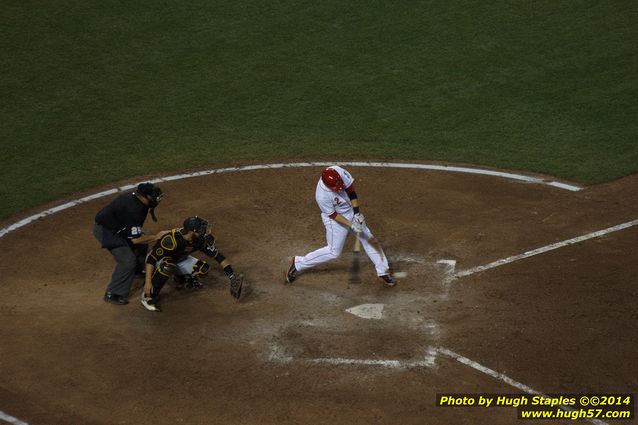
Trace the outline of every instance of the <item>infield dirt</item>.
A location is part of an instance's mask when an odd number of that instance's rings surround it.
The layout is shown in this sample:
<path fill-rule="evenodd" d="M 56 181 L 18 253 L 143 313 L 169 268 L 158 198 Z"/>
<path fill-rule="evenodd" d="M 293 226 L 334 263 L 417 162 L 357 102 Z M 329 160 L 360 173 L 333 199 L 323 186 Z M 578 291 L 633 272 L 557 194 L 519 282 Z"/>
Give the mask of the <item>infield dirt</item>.
<path fill-rule="evenodd" d="M 376 279 L 372 264 L 363 256 L 360 285 L 348 283 L 350 241 L 339 260 L 300 275 L 293 285 L 282 284 L 291 255 L 301 255 L 325 244 L 324 230 L 313 195 L 320 169 L 265 170 L 200 177 L 160 184 L 166 195 L 157 212 L 159 223 L 147 222 L 147 232 L 180 226 L 185 217 L 197 214 L 212 221 L 218 246 L 249 282 L 250 290 L 239 304 L 230 297 L 226 278 L 215 266 L 202 290 L 178 291 L 166 286 L 160 315 L 148 312 L 139 303 L 140 280 L 136 278 L 128 306 L 113 306 L 101 300 L 114 263 L 111 256 L 100 248 L 90 232 L 94 214 L 112 198 L 93 201 L 36 222 L 0 239 L 3 255 L 0 261 L 0 409 L 32 425 L 83 424 L 510 424 L 517 422 L 515 408 L 435 407 L 436 393 L 518 393 L 513 387 L 430 350 L 443 346 L 543 393 L 635 393 L 638 388 L 638 273 L 637 226 L 456 280 L 438 260 L 455 260 L 459 271 L 638 218 L 638 175 L 576 192 L 491 177 L 415 170 L 352 168 L 364 214 L 373 233 L 380 239 L 395 269 L 409 273 L 395 288 L 386 288 Z M 385 316 L 380 320 L 366 320 L 344 312 L 347 308 L 366 303 L 383 303 Z M 333 364 L 344 360 L 377 360 L 380 364 Z"/>

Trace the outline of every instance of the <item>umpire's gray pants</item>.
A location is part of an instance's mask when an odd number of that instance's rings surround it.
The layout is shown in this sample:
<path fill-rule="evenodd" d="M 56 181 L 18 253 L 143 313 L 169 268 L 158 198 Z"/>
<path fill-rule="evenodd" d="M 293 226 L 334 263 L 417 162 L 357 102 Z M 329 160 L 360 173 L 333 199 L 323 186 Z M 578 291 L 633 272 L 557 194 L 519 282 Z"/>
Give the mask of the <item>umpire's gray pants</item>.
<path fill-rule="evenodd" d="M 112 274 L 111 280 L 107 287 L 106 291 L 119 296 L 128 297 L 132 282 L 135 276 L 137 261 L 136 255 L 131 247 L 127 246 L 108 249 L 115 259 L 117 264 Z M 102 240 L 103 227 L 97 224 L 93 224 L 93 233 L 95 237 L 101 244 Z"/>

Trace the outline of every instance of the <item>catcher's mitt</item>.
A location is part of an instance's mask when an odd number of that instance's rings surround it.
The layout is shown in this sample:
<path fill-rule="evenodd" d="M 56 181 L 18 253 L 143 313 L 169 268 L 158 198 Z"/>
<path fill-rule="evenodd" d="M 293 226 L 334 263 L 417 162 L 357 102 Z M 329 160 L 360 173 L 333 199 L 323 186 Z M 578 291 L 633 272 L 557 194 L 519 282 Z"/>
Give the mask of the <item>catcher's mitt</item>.
<path fill-rule="evenodd" d="M 238 276 L 234 274 L 229 277 L 230 281 L 230 293 L 236 300 L 240 299 L 242 292 L 244 278 L 243 274 L 240 273 Z"/>

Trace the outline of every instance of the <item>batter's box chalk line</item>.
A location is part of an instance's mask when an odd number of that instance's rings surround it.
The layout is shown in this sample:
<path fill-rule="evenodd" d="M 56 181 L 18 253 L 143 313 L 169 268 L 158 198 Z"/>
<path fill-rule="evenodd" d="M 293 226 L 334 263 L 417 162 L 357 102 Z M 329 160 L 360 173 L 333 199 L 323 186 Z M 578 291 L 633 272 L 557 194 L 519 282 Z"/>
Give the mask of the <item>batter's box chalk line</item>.
<path fill-rule="evenodd" d="M 435 368 L 437 356 L 445 357 L 453 360 L 460 364 L 493 378 L 527 394 L 549 398 L 546 394 L 517 381 L 502 373 L 496 371 L 444 347 L 427 347 L 424 356 L 415 360 L 377 359 L 360 359 L 339 357 L 295 358 L 287 354 L 285 348 L 277 344 L 271 344 L 268 359 L 272 362 L 283 364 L 298 362 L 308 364 L 336 366 L 373 367 L 380 367 L 390 369 Z M 586 420 L 597 425 L 609 425 L 605 422 L 594 418 Z M 563 411 L 574 411 L 570 407 L 559 406 Z"/>
<path fill-rule="evenodd" d="M 435 261 L 424 256 L 413 255 L 400 253 L 396 253 L 387 256 L 391 264 L 400 263 L 416 264 L 430 266 L 435 265 L 440 265 L 445 267 L 449 270 L 454 270 L 456 266 L 456 260 L 450 259 L 442 259 Z"/>
<path fill-rule="evenodd" d="M 363 359 L 340 357 L 296 358 L 287 353 L 287 349 L 276 343 L 271 343 L 266 358 L 270 361 L 275 363 L 286 364 L 290 363 L 321 364 L 336 366 L 376 366 L 393 369 L 405 369 L 421 367 L 431 368 L 435 366 L 436 354 L 436 349 L 429 347 L 425 350 L 425 356 L 414 360 L 376 359 Z"/>
<path fill-rule="evenodd" d="M 436 261 L 420 256 L 398 253 L 387 256 L 393 271 L 392 275 L 398 280 L 407 278 L 410 274 L 414 274 L 415 271 L 411 269 L 410 265 L 415 264 L 423 267 L 416 274 L 430 273 L 437 268 L 443 268 L 444 277 L 441 283 L 447 292 L 447 286 L 454 278 L 454 273 L 456 265 L 456 260 L 450 259 L 443 259 Z"/>

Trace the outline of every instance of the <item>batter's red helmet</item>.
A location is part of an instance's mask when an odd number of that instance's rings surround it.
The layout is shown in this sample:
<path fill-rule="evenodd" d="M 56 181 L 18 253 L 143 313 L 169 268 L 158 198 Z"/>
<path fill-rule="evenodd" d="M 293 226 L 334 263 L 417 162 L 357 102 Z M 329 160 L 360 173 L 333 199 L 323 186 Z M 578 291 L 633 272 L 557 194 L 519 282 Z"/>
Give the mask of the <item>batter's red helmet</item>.
<path fill-rule="evenodd" d="M 321 178 L 326 187 L 327 187 L 332 191 L 336 192 L 344 188 L 344 183 L 337 171 L 331 168 L 327 168 L 323 170 Z"/>

